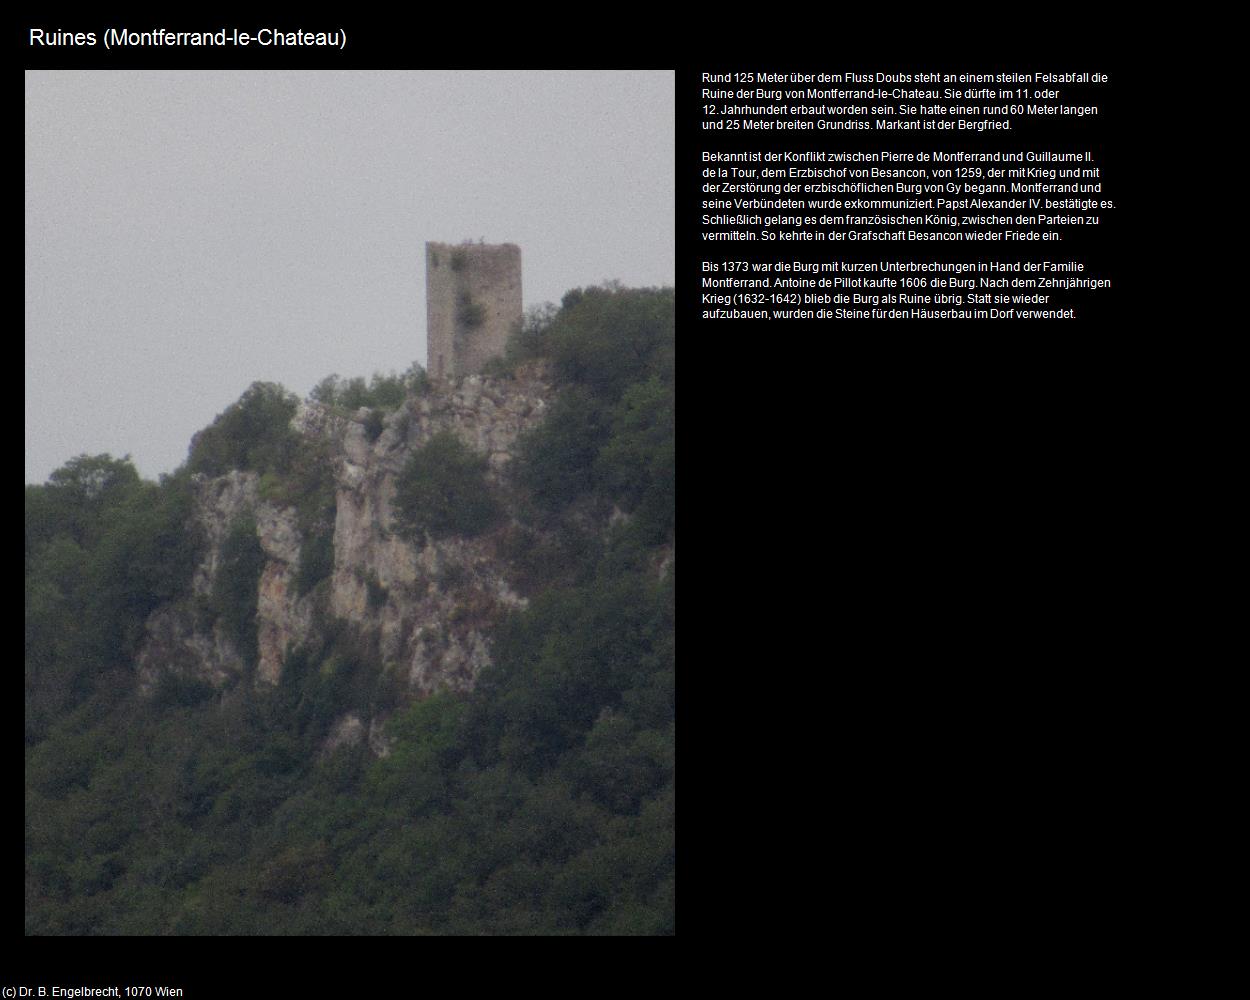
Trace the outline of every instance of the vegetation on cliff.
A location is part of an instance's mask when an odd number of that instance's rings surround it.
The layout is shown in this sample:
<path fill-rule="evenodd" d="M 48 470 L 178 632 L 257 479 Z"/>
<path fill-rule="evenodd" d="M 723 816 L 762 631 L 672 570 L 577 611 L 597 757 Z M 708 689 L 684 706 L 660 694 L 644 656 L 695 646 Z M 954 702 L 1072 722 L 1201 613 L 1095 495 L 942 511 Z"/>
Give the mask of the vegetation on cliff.
<path fill-rule="evenodd" d="M 312 590 L 332 564 L 333 489 L 323 456 L 289 430 L 295 399 L 279 387 L 258 383 L 194 440 L 187 466 L 158 483 L 142 482 L 127 459 L 82 456 L 25 492 L 26 934 L 672 934 L 674 927 L 673 292 L 597 287 L 569 293 L 560 309 L 532 315 L 495 373 L 534 358 L 548 358 L 560 390 L 544 422 L 523 439 L 505 484 L 487 489 L 480 458 L 445 439 L 416 451 L 397 506 L 407 530 L 488 535 L 530 604 L 501 623 L 492 640 L 492 662 L 468 696 L 445 692 L 414 702 L 351 629 L 327 629 L 318 644 L 294 651 L 274 687 L 239 683 L 218 691 L 202 680 L 170 673 L 153 693 L 139 694 L 134 661 L 148 615 L 169 602 L 188 601 L 202 542 L 192 529 L 190 473 L 257 472 L 263 494 L 298 508 L 309 568 L 298 587 Z M 205 616 L 223 622 L 241 647 L 255 642 L 256 579 L 262 564 L 254 526 L 242 520 L 230 529 Z M 412 372 L 401 379 L 327 380 L 318 389 L 327 406 L 391 410 L 427 386 Z M 334 742 L 335 719 L 389 713 L 390 755 L 376 757 L 367 740 Z"/>
<path fill-rule="evenodd" d="M 416 542 L 427 532 L 435 538 L 453 535 L 477 536 L 499 518 L 500 510 L 485 479 L 487 461 L 450 432 L 444 431 L 435 435 L 411 456 L 396 484 L 396 519 L 401 530 Z"/>

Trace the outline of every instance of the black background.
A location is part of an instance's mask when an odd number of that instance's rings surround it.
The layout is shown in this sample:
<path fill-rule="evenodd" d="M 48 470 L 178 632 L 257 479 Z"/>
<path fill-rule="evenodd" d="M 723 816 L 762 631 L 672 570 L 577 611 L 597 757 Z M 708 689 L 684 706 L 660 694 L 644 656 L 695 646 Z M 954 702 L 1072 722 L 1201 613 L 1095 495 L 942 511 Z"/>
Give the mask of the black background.
<path fill-rule="evenodd" d="M 739 941 L 793 948 L 811 933 L 834 955 L 897 957 L 900 941 L 923 951 L 966 920 L 989 940 L 1005 940 L 1008 914 L 1033 922 L 1068 891 L 1089 893 L 1087 857 L 1108 851 L 1116 821 L 1098 787 L 1107 759 L 1097 721 L 1111 682 L 1081 637 L 1098 622 L 1113 559 L 1130 531 L 1126 484 L 1139 445 L 1132 376 L 1141 336 L 1135 269 L 1134 161 L 1125 142 L 1125 115 L 1140 81 L 1121 55 L 1134 47 L 1128 27 L 1049 22 L 1047 11 L 1009 23 L 1002 14 L 886 8 L 851 18 L 800 15 L 790 8 L 656 10 L 634 7 L 592 12 L 525 11 L 525 17 L 417 8 L 405 19 L 353 14 L 137 17 L 30 15 L 12 33 L 25 68 L 334 69 L 612 68 L 676 70 L 679 523 L 684 566 L 679 594 L 681 814 L 678 835 L 682 889 L 678 923 L 699 977 L 736 969 Z M 726 140 L 699 129 L 701 72 L 875 71 L 1102 71 L 1112 83 L 1097 90 L 1100 118 L 1043 122 L 1019 148 L 1094 148 L 1114 210 L 1083 252 L 1114 288 L 1085 296 L 1079 323 L 921 322 L 702 323 L 699 319 L 700 150 Z M 184 985 L 187 996 L 382 995 L 388 989 L 473 989 L 484 970 L 517 980 L 523 965 L 463 965 L 437 945 L 409 941 L 107 940 L 12 939 L 4 984 L 157 983 Z M 349 50 L 30 50 L 27 29 L 97 30 L 116 23 L 187 31 L 226 24 L 348 29 Z M 1018 148 L 994 133 L 866 134 L 864 148 Z M 985 244 L 987 256 L 1068 259 L 1040 244 Z M 855 148 L 857 133 L 802 133 L 789 140 L 800 147 Z M 738 148 L 779 148 L 776 133 L 739 134 Z M 655 960 L 675 955 L 672 942 L 633 945 Z M 616 980 L 620 956 L 585 972 Z M 868 255 L 901 256 L 899 244 L 870 244 Z M 784 244 L 785 258 L 817 253 L 812 245 Z M 636 960 L 625 968 L 654 978 L 657 968 Z M 943 256 L 942 244 L 926 244 L 919 257 Z M 1078 935 L 1087 917 L 1069 912 Z M 1063 836 L 1080 819 L 1077 842 Z"/>

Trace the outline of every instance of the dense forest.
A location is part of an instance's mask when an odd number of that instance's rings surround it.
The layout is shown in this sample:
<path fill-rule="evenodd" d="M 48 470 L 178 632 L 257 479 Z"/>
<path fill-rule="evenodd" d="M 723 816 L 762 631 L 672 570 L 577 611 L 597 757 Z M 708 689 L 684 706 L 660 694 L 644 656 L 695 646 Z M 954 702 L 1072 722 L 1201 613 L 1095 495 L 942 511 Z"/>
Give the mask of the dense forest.
<path fill-rule="evenodd" d="M 298 509 L 309 539 L 301 556 L 301 588 L 316 588 L 332 561 L 333 483 L 319 454 L 289 430 L 297 399 L 279 386 L 257 384 L 194 439 L 186 464 L 158 482 L 143 481 L 127 458 L 80 456 L 25 492 L 25 932 L 29 935 L 160 935 L 673 934 L 674 928 L 674 379 L 672 290 L 605 288 L 575 289 L 556 307 L 530 314 L 489 374 L 504 380 L 520 366 L 543 358 L 558 392 L 545 418 L 520 441 L 504 501 L 484 484 L 481 458 L 454 438 L 437 438 L 413 456 L 398 487 L 396 529 L 412 536 L 493 533 L 527 606 L 508 615 L 491 636 L 491 661 L 470 693 L 442 691 L 421 699 L 404 693 L 373 650 L 345 631 L 289 653 L 277 684 L 218 684 L 170 672 L 154 689 L 141 688 L 134 663 L 150 614 L 169 602 L 186 601 L 203 543 L 193 526 L 191 477 L 245 469 L 260 475 L 261 489 Z M 254 530 L 245 527 L 227 541 L 217 584 L 198 613 L 230 627 L 241 648 L 254 643 L 258 549 Z M 416 367 L 404 376 L 324 380 L 312 396 L 327 407 L 370 408 L 370 429 L 426 389 L 425 375 Z M 325 751 L 329 721 L 350 706 L 390 705 L 385 757 L 362 741 Z"/>

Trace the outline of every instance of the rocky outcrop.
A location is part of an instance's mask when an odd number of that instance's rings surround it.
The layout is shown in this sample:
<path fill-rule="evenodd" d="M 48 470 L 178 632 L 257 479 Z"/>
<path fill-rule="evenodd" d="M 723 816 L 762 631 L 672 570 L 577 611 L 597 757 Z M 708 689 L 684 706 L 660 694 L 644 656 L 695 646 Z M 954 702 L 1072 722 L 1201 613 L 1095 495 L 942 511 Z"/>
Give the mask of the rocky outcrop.
<path fill-rule="evenodd" d="M 165 671 L 177 671 L 223 687 L 248 675 L 242 654 L 204 610 L 220 570 L 223 541 L 240 518 L 253 517 L 264 558 L 257 591 L 255 684 L 277 684 L 288 654 L 313 639 L 325 621 L 346 622 L 379 651 L 385 671 L 398 671 L 411 695 L 420 696 L 442 688 L 469 689 L 490 659 L 487 631 L 506 610 L 525 604 L 510 586 L 505 567 L 494 557 L 494 537 L 441 539 L 414 544 L 394 531 L 395 481 L 411 454 L 437 433 L 448 429 L 489 460 L 488 477 L 506 494 L 503 471 L 513 459 L 518 436 L 542 420 L 552 396 L 544 368 L 533 365 L 507 380 L 474 375 L 455 382 L 434 381 L 426 395 L 414 396 L 384 420 L 381 433 L 369 441 L 366 409 L 349 416 L 312 401 L 301 404 L 291 424 L 299 434 L 323 446 L 334 477 L 333 569 L 328 581 L 300 596 L 297 585 L 303 538 L 296 508 L 269 500 L 257 474 L 237 471 L 217 478 L 195 477 L 195 519 L 205 539 L 204 557 L 194 572 L 191 601 L 160 609 L 150 617 L 139 663 L 141 682 L 150 689 Z M 337 744 L 367 738 L 375 753 L 385 749 L 376 720 L 339 721 L 331 737 Z"/>
<path fill-rule="evenodd" d="M 324 741 L 321 750 L 322 754 L 329 754 L 343 746 L 352 746 L 364 741 L 375 756 L 386 757 L 391 753 L 392 741 L 384 735 L 384 727 L 381 719 L 371 719 L 367 727 L 357 713 L 348 713 L 337 719 Z"/>

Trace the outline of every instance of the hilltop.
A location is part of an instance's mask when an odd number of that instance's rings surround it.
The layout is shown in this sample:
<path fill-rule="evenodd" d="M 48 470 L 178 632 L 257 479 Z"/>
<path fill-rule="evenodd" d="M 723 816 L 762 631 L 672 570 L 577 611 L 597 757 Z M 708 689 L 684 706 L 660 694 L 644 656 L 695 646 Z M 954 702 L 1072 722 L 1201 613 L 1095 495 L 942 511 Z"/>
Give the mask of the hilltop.
<path fill-rule="evenodd" d="M 26 933 L 31 934 L 673 933 L 673 302 L 671 290 L 595 288 L 569 292 L 560 308 L 532 313 L 484 373 L 438 380 L 415 367 L 403 376 L 326 380 L 304 401 L 273 384 L 258 383 L 193 439 L 185 466 L 156 484 L 141 480 L 127 459 L 83 455 L 26 492 Z"/>

